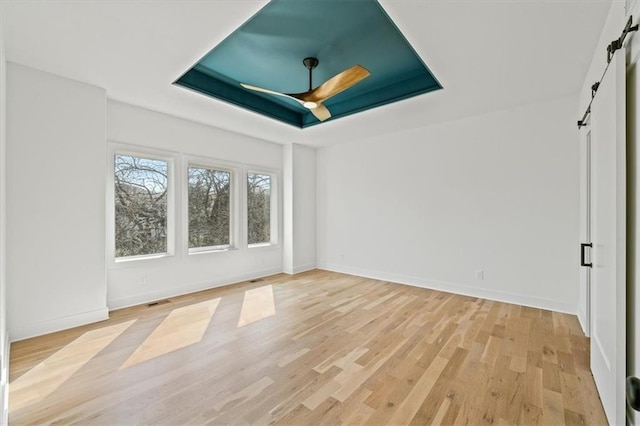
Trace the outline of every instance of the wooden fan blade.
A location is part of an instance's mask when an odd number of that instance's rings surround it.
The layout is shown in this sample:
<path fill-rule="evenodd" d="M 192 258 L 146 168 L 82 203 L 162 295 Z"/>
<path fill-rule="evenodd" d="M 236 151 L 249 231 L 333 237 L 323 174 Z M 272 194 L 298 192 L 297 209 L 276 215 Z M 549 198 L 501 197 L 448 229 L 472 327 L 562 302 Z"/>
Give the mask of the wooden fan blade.
<path fill-rule="evenodd" d="M 369 76 L 370 72 L 365 68 L 359 65 L 355 65 L 338 74 L 326 81 L 316 88 L 309 92 L 302 94 L 298 99 L 305 101 L 322 102 L 344 91 L 358 83 Z"/>
<path fill-rule="evenodd" d="M 321 103 L 319 103 L 315 108 L 311 108 L 309 109 L 314 116 L 321 122 L 326 120 L 331 117 L 331 114 L 327 107 L 325 106 Z"/>
<path fill-rule="evenodd" d="M 268 94 L 284 97 L 291 99 L 301 104 L 305 102 L 300 99 L 290 95 L 255 86 L 243 83 L 240 83 L 243 88 L 250 90 Z"/>

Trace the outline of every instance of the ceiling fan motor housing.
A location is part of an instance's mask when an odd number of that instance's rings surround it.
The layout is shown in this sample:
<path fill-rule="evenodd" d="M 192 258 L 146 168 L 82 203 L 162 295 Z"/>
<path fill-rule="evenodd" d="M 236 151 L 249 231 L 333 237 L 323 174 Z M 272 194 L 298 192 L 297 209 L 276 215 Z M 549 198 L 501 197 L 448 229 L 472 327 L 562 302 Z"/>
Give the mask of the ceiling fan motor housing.
<path fill-rule="evenodd" d="M 303 64 L 304 64 L 306 68 L 310 70 L 316 68 L 319 63 L 319 60 L 316 58 L 312 57 L 308 57 L 303 60 Z"/>

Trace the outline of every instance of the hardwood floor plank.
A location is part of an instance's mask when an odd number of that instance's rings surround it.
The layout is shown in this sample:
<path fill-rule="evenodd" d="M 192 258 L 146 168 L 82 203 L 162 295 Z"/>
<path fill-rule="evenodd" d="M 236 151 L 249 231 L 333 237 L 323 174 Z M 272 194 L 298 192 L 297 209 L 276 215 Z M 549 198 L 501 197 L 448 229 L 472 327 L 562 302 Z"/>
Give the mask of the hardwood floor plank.
<path fill-rule="evenodd" d="M 563 405 L 563 401 L 562 394 L 548 389 L 543 389 L 543 418 L 542 423 L 551 425 L 564 424 L 565 420 L 565 411 Z"/>
<path fill-rule="evenodd" d="M 598 396 L 593 377 L 590 371 L 578 369 L 577 372 L 577 376 L 580 383 L 581 395 L 585 410 L 587 423 L 593 425 L 602 425 L 607 424 L 606 418 L 599 395 Z"/>
<path fill-rule="evenodd" d="M 293 276 L 278 274 L 254 283 L 247 282 L 168 299 L 169 303 L 151 307 L 139 306 L 112 312 L 106 321 L 12 344 L 11 349 L 9 420 L 11 424 L 288 424 L 292 425 L 323 424 L 456 424 L 465 425 L 490 424 L 604 424 L 606 420 L 589 369 L 589 344 L 575 316 L 336 273 L 316 270 Z"/>
<path fill-rule="evenodd" d="M 408 395 L 402 402 L 391 419 L 389 424 L 408 424 L 414 417 L 431 391 L 435 383 L 439 378 L 449 361 L 448 359 L 440 357 L 436 357 L 429 367 L 420 378 Z"/>

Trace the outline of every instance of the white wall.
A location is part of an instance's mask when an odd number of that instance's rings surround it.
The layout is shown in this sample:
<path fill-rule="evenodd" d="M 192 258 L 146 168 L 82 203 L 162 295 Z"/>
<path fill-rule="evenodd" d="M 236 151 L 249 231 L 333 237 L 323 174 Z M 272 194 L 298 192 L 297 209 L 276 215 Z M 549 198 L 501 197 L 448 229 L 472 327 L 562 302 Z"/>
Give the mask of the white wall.
<path fill-rule="evenodd" d="M 9 356 L 9 347 L 6 320 L 6 202 L 6 178 L 5 174 L 6 168 L 6 63 L 4 45 L 3 24 L 4 16 L 1 2 L 0 5 L 0 424 L 8 424 L 8 385 L 7 387 Z"/>
<path fill-rule="evenodd" d="M 568 97 L 359 142 L 338 144 L 318 151 L 318 265 L 322 268 L 566 312 L 576 312 L 578 274 L 574 266 L 578 260 L 578 156 L 575 118 L 576 98 Z M 475 279 L 478 270 L 483 270 L 484 280 Z"/>
<path fill-rule="evenodd" d="M 7 64 L 7 119 L 6 174 L 7 246 L 8 322 L 11 339 L 17 340 L 106 318 L 105 251 L 104 225 L 105 207 L 105 131 L 106 93 L 102 89 L 12 63 Z"/>
<path fill-rule="evenodd" d="M 114 101 L 107 102 L 105 90 L 15 64 L 10 64 L 8 75 L 8 97 L 7 173 L 7 254 L 9 293 L 9 322 L 12 341 L 107 318 L 107 307 L 113 309 L 281 272 L 282 268 L 282 243 L 267 247 L 246 248 L 246 223 L 236 223 L 240 237 L 238 249 L 222 252 L 187 255 L 184 220 L 186 215 L 181 207 L 186 195 L 181 185 L 176 185 L 176 244 L 174 256 L 163 258 L 117 263 L 107 250 L 107 203 L 106 196 L 109 153 L 115 146 L 166 153 L 176 158 L 175 174 L 181 176 L 187 158 L 196 157 L 238 166 L 242 173 L 248 170 L 262 170 L 280 175 L 282 168 L 282 146 L 250 138 Z M 316 177 L 312 167 L 303 177 L 302 188 L 309 188 L 308 176 Z M 315 225 L 307 243 L 315 250 Z M 296 153 L 315 167 L 315 157 Z M 282 209 L 278 206 L 279 228 L 282 229 Z M 245 196 L 245 186 L 239 184 L 239 197 Z M 244 217 L 244 204 L 239 202 L 240 217 Z M 315 203 L 305 209 L 315 211 Z M 315 202 L 315 192 L 308 195 Z"/>
<path fill-rule="evenodd" d="M 287 273 L 292 274 L 316 268 L 316 149 L 296 144 L 291 144 L 283 147 L 284 177 L 284 240 L 283 271 Z"/>
<path fill-rule="evenodd" d="M 294 149 L 293 144 L 288 144 L 282 147 L 283 169 L 283 236 L 283 272 L 293 274 L 294 250 L 294 239 L 293 230 L 294 226 L 293 209 L 294 200 L 293 189 L 294 178 L 293 161 Z"/>
<path fill-rule="evenodd" d="M 316 262 L 316 149 L 301 145 L 293 144 L 293 159 L 293 212 L 294 216 L 293 229 L 294 252 L 293 273 L 297 273 L 316 268 Z"/>
<path fill-rule="evenodd" d="M 143 303 L 158 299 L 281 272 L 283 263 L 282 243 L 274 246 L 246 248 L 246 225 L 241 223 L 239 244 L 236 250 L 188 255 L 184 237 L 186 229 L 183 225 L 184 212 L 177 208 L 176 250 L 174 256 L 130 262 L 118 263 L 108 258 L 108 307 L 112 309 Z M 253 169 L 280 172 L 282 168 L 282 146 L 235 134 L 171 116 L 109 100 L 107 110 L 107 132 L 110 143 L 114 142 L 174 153 L 178 159 L 186 156 L 195 156 L 249 166 Z M 184 189 L 177 185 L 176 202 L 179 207 L 185 198 Z M 177 177 L 181 175 L 181 164 L 179 160 L 176 164 Z"/>

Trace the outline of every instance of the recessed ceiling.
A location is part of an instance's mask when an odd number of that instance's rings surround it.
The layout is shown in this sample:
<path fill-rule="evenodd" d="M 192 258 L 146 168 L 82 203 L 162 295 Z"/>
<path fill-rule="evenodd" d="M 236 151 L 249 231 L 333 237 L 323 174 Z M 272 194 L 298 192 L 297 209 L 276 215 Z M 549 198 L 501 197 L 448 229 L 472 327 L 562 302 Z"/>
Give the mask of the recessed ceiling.
<path fill-rule="evenodd" d="M 64 0 L 24 1 L 2 0 L 0 4 L 7 60 L 105 88 L 109 98 L 250 136 L 279 143 L 295 142 L 319 146 L 346 142 L 378 135 L 393 135 L 406 130 L 577 93 L 583 82 L 611 4 L 611 0 L 464 0 L 452 1 L 430 0 L 380 0 L 381 5 L 445 89 L 366 111 L 303 130 L 173 85 L 173 81 L 268 3 L 264 0 L 102 1 L 70 1 Z"/>
<path fill-rule="evenodd" d="M 343 0 L 273 0 L 202 58 L 175 82 L 180 85 L 298 127 L 303 128 L 322 122 L 295 97 L 279 96 L 248 90 L 240 85 L 244 83 L 282 93 L 302 94 L 356 65 L 363 68 L 371 74 L 347 89 L 329 98 L 323 103 L 330 112 L 330 120 L 439 89 L 440 85 L 376 0 L 347 1 Z M 309 82 L 308 70 L 303 64 L 303 59 L 309 57 L 316 58 L 319 62 L 312 70 L 313 81 Z"/>

